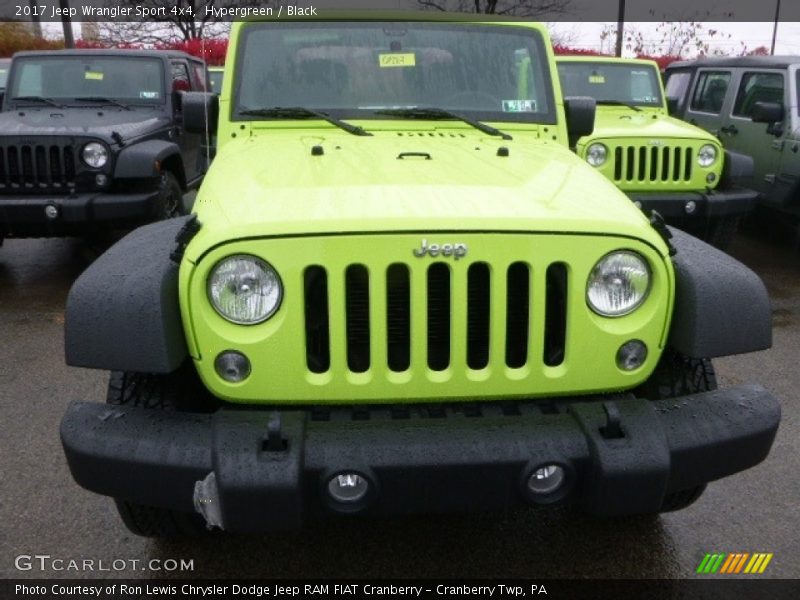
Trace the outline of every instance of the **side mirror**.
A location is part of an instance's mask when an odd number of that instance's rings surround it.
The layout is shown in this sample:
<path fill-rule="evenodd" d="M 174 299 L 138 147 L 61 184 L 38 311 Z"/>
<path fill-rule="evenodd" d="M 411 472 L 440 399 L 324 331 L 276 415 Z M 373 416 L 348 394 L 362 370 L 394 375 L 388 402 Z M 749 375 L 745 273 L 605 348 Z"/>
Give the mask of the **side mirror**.
<path fill-rule="evenodd" d="M 567 128 L 570 146 L 574 147 L 580 137 L 591 135 L 593 133 L 596 113 L 596 102 L 594 98 L 588 97 L 567 97 L 564 102 Z"/>
<path fill-rule="evenodd" d="M 751 117 L 753 122 L 773 124 L 782 121 L 784 117 L 784 110 L 781 103 L 773 102 L 764 102 L 760 101 L 754 103 Z"/>
<path fill-rule="evenodd" d="M 676 97 L 667 97 L 666 100 L 668 114 L 672 116 L 676 114 L 678 110 L 678 105 L 679 99 Z"/>
<path fill-rule="evenodd" d="M 0 90 L 0 111 L 4 110 L 3 109 L 4 97 L 4 90 Z"/>
<path fill-rule="evenodd" d="M 784 109 L 782 103 L 772 102 L 759 102 L 754 103 L 751 118 L 753 122 L 760 123 L 767 123 L 766 133 L 779 138 L 783 133 L 783 127 Z"/>
<path fill-rule="evenodd" d="M 182 94 L 182 113 L 184 129 L 188 132 L 193 133 L 205 133 L 208 131 L 208 137 L 215 136 L 218 122 L 219 104 L 219 99 L 216 94 L 207 92 L 186 92 Z"/>

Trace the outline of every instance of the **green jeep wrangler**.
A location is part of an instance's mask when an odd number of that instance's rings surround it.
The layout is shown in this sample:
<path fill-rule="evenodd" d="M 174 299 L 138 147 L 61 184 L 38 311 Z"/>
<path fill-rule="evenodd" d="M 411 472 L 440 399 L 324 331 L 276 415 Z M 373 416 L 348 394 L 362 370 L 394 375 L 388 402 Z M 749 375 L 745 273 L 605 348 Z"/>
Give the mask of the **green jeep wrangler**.
<path fill-rule="evenodd" d="M 758 193 L 735 185 L 735 181 L 752 175 L 753 167 L 751 157 L 724 150 L 719 140 L 704 130 L 669 116 L 657 64 L 653 61 L 605 57 L 561 56 L 556 59 L 564 96 L 587 96 L 595 98 L 598 106 L 594 132 L 577 140 L 575 149 L 581 157 L 612 181 L 646 212 L 655 209 L 672 224 L 677 225 L 721 248 L 726 248 L 732 240 L 741 218 L 754 207 Z"/>
<path fill-rule="evenodd" d="M 121 240 L 81 275 L 70 292 L 66 316 L 66 360 L 71 365 L 112 371 L 106 403 L 72 402 L 62 421 L 61 436 L 71 473 L 82 487 L 114 498 L 125 525 L 140 535 L 167 536 L 215 527 L 238 532 L 297 527 L 325 516 L 505 509 L 521 504 L 571 503 L 594 514 L 621 515 L 675 510 L 696 500 L 706 483 L 751 467 L 767 457 L 781 416 L 778 402 L 758 384 L 717 390 L 710 358 L 768 348 L 771 344 L 770 302 L 763 284 L 752 271 L 700 240 L 646 217 L 611 182 L 570 151 L 567 138 L 591 133 L 594 101 L 563 98 L 546 28 L 527 22 L 480 22 L 408 13 L 392 20 L 365 17 L 239 22 L 233 28 L 222 94 L 187 94 L 183 102 L 187 129 L 218 128 L 219 151 L 195 203 L 196 214 L 142 227 Z"/>

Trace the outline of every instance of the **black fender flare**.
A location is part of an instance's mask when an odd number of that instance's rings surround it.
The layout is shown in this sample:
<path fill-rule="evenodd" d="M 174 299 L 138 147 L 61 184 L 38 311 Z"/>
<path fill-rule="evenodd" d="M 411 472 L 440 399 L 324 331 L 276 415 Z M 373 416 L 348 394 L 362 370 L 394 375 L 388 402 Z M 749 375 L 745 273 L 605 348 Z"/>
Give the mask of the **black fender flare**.
<path fill-rule="evenodd" d="M 772 316 L 771 303 L 766 287 L 758 275 L 736 259 L 708 244 L 680 230 L 670 227 L 672 244 L 676 250 L 673 260 L 676 280 L 675 302 L 668 345 L 687 356 L 697 358 L 711 358 L 769 349 L 772 344 Z"/>
<path fill-rule="evenodd" d="M 169 257 L 176 248 L 176 238 L 193 215 L 158 222 L 138 228 L 114 245 L 83 272 L 73 285 L 68 295 L 65 317 L 65 356 L 67 365 L 98 369 L 158 373 L 169 373 L 178 368 L 188 356 L 188 352 L 180 312 L 178 289 L 178 265 Z"/>
<path fill-rule="evenodd" d="M 159 177 L 160 172 L 155 163 L 163 163 L 174 156 L 182 161 L 179 146 L 175 143 L 162 140 L 148 140 L 143 142 L 124 147 L 117 158 L 114 173 L 115 179 L 130 179 Z"/>
<path fill-rule="evenodd" d="M 750 156 L 726 149 L 724 152 L 724 161 L 719 188 L 745 184 L 751 181 L 754 175 L 754 159 Z"/>

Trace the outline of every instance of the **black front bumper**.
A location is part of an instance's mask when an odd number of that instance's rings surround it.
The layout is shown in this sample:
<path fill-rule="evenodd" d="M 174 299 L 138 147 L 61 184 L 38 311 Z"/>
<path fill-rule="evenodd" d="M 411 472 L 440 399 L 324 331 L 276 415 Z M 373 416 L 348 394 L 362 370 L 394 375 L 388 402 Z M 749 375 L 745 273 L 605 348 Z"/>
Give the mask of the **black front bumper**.
<path fill-rule="evenodd" d="M 669 221 L 671 219 L 710 219 L 728 216 L 742 216 L 748 213 L 755 207 L 758 196 L 757 192 L 744 188 L 735 187 L 723 190 L 716 190 L 708 192 L 632 192 L 626 193 L 634 202 L 638 202 L 647 215 L 650 210 L 656 210 Z M 687 212 L 687 206 L 690 201 L 694 203 L 694 208 L 691 212 Z"/>
<path fill-rule="evenodd" d="M 130 225 L 149 220 L 156 214 L 159 191 L 155 190 L 132 193 L 84 193 L 65 196 L 9 195 L 0 195 L 0 237 L 45 237 L 83 234 L 102 228 Z M 55 210 L 55 216 L 47 216 L 48 207 L 54 207 L 49 211 Z"/>
<path fill-rule="evenodd" d="M 271 411 L 225 409 L 212 414 L 181 413 L 80 402 L 71 403 L 61 424 L 61 438 L 74 480 L 91 491 L 144 504 L 193 512 L 195 484 L 214 473 L 216 490 L 201 499 L 218 505 L 224 530 L 251 531 L 300 527 L 303 522 L 339 513 L 396 514 L 504 509 L 526 503 L 574 502 L 589 512 L 608 516 L 658 511 L 667 493 L 684 490 L 752 467 L 768 456 L 780 419 L 780 404 L 760 386 L 746 385 L 719 391 L 654 402 L 629 397 L 613 401 L 613 408 L 601 401 L 571 402 L 555 413 L 538 409 L 539 404 L 482 405 L 481 414 L 451 407 L 435 411 L 419 408 L 333 411 L 324 420 L 317 413 L 294 409 Z M 327 494 L 327 482 L 336 474 L 355 471 L 370 480 L 370 491 L 362 501 L 348 505 L 338 504 Z M 566 473 L 566 485 L 554 494 L 536 498 L 525 485 L 534 470 L 549 464 L 561 465 Z M 615 406 L 619 414 L 620 437 L 608 423 Z"/>

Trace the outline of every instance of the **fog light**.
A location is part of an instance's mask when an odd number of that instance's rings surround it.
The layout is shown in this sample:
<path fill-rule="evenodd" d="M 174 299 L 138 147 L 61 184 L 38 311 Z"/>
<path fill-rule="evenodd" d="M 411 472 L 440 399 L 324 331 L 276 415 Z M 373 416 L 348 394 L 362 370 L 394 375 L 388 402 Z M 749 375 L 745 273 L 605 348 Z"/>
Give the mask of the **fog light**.
<path fill-rule="evenodd" d="M 709 183 L 713 183 L 716 179 L 716 174 L 712 173 L 709 173 L 706 177 L 706 181 Z"/>
<path fill-rule="evenodd" d="M 229 382 L 235 383 L 240 382 L 247 378 L 251 371 L 251 366 L 247 357 L 240 353 L 235 351 L 226 351 L 219 354 L 215 361 L 215 368 L 218 375 L 223 379 Z"/>
<path fill-rule="evenodd" d="M 97 174 L 95 179 L 96 181 L 96 185 L 100 187 L 105 187 L 108 183 L 108 178 L 106 175 L 102 174 Z"/>
<path fill-rule="evenodd" d="M 563 467 L 556 465 L 546 465 L 533 472 L 529 478 L 527 485 L 529 490 L 536 495 L 548 495 L 553 493 L 559 489 L 565 483 L 565 473 Z"/>
<path fill-rule="evenodd" d="M 685 206 L 685 210 L 686 214 L 693 214 L 696 210 L 697 206 L 695 201 L 691 200 L 686 202 Z"/>
<path fill-rule="evenodd" d="M 626 371 L 631 371 L 640 367 L 645 361 L 647 357 L 647 347 L 644 342 L 637 340 L 631 340 L 621 346 L 617 354 L 616 361 L 619 368 Z"/>
<path fill-rule="evenodd" d="M 58 210 L 56 206 L 52 205 L 47 205 L 44 210 L 45 214 L 47 218 L 52 220 L 58 218 Z"/>
<path fill-rule="evenodd" d="M 328 491 L 331 497 L 336 501 L 342 503 L 354 503 L 364 498 L 369 488 L 369 483 L 366 478 L 354 472 L 345 472 L 332 477 L 328 483 Z"/>

